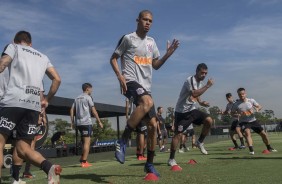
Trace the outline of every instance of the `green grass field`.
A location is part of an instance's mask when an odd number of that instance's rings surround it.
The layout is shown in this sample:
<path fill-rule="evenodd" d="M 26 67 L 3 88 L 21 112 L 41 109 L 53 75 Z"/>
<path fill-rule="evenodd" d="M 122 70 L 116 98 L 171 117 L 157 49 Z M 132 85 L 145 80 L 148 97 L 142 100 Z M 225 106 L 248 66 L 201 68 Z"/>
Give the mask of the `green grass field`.
<path fill-rule="evenodd" d="M 281 172 L 282 164 L 282 134 L 276 134 L 274 133 L 269 135 L 272 146 L 278 150 L 278 153 L 262 154 L 262 150 L 266 149 L 259 136 L 254 136 L 254 145 L 255 155 L 249 155 L 248 149 L 232 151 L 227 150 L 233 145 L 230 140 L 206 144 L 206 148 L 209 152 L 209 155 L 202 155 L 197 148 L 185 153 L 176 153 L 176 160 L 183 169 L 181 172 L 172 172 L 167 164 L 169 153 L 161 153 L 157 152 L 155 159 L 155 166 L 161 175 L 160 180 L 155 183 L 165 184 L 184 183 L 201 184 L 212 183 L 216 184 L 221 183 L 228 184 L 247 183 L 249 184 L 282 183 L 282 176 Z M 143 171 L 144 161 L 137 161 L 135 156 L 133 148 L 129 148 L 126 163 L 122 165 L 115 161 L 113 156 L 113 152 L 99 153 L 90 155 L 89 160 L 94 166 L 87 168 L 81 168 L 78 163 L 79 157 L 77 156 L 51 159 L 51 161 L 62 165 L 63 171 L 61 178 L 61 183 L 65 184 L 79 183 L 83 184 L 92 183 L 148 183 L 142 180 L 145 175 Z M 29 183 L 39 184 L 47 182 L 45 173 L 32 166 L 32 173 L 37 176 L 33 179 L 24 179 Z M 9 183 L 10 179 L 8 173 L 8 169 L 4 169 L 3 174 L 4 183 Z M 198 163 L 194 165 L 187 164 L 190 159 L 195 159 Z"/>

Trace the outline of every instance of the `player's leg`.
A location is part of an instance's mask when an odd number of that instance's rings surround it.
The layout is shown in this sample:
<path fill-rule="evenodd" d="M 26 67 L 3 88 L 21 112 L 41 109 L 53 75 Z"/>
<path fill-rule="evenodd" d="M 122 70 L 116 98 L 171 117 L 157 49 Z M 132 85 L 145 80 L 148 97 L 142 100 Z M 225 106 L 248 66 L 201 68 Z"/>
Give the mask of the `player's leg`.
<path fill-rule="evenodd" d="M 231 126 L 230 129 L 230 137 L 234 145 L 234 148 L 232 149 L 238 149 L 239 147 L 237 143 L 236 136 L 236 130 L 237 122 L 239 121 L 233 121 Z"/>
<path fill-rule="evenodd" d="M 180 137 L 180 143 L 179 147 L 180 145 L 179 149 L 179 153 L 184 153 L 185 151 L 185 145 L 186 133 L 182 133 Z"/>
<path fill-rule="evenodd" d="M 33 176 L 30 171 L 31 165 L 31 163 L 27 161 L 26 160 L 25 169 L 23 173 L 23 177 L 26 178 L 33 178 Z M 36 137 L 32 140 L 31 145 L 31 149 L 35 150 L 36 138 Z"/>
<path fill-rule="evenodd" d="M 250 128 L 245 128 L 244 132 L 245 136 L 249 149 L 251 155 L 254 155 L 253 144 L 253 140 L 252 140 Z"/>
<path fill-rule="evenodd" d="M 81 165 L 81 167 L 88 168 L 86 167 L 93 166 L 87 162 L 88 157 L 90 149 L 91 138 L 92 134 L 92 125 L 81 125 L 83 126 L 78 126 L 81 136 L 82 144 L 82 154 L 80 159 Z"/>
<path fill-rule="evenodd" d="M 12 161 L 13 159 L 12 169 L 11 167 L 12 171 L 11 175 L 12 173 L 13 182 L 18 181 L 16 182 L 23 183 L 20 179 L 19 177 L 21 168 L 23 164 L 23 159 L 22 159 L 18 156 L 16 148 L 14 148 L 13 150 Z"/>
<path fill-rule="evenodd" d="M 155 152 L 155 147 L 157 143 L 157 138 L 156 134 L 157 130 L 157 124 L 155 110 L 153 106 L 150 113 L 148 113 L 149 119 L 150 119 L 147 127 L 148 131 L 147 144 L 147 161 L 145 165 L 144 169 L 146 173 L 152 173 L 159 177 L 160 176 L 158 172 L 156 170 L 153 165 L 153 163 Z"/>
<path fill-rule="evenodd" d="M 277 150 L 271 147 L 269 139 L 266 133 L 258 122 L 256 121 L 257 122 L 253 122 L 252 129 L 255 132 L 260 135 L 263 141 L 267 148 L 270 152 L 277 152 Z"/>
<path fill-rule="evenodd" d="M 236 129 L 235 128 L 237 134 L 238 134 L 240 141 L 241 145 L 239 147 L 240 149 L 244 149 L 245 148 L 244 137 L 241 131 L 241 127 L 239 126 L 237 126 Z"/>
<path fill-rule="evenodd" d="M 0 184 L 1 182 L 2 170 L 4 158 L 4 154 L 2 153 L 4 153 L 4 149 L 7 139 L 7 135 L 6 135 L 2 133 L 0 133 Z"/>

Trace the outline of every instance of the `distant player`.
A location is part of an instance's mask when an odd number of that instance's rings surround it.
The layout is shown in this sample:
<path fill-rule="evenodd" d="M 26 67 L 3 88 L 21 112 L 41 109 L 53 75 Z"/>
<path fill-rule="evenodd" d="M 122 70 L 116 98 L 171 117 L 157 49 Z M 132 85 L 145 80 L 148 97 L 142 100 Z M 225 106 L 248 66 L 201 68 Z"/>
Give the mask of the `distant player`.
<path fill-rule="evenodd" d="M 247 97 L 246 90 L 243 88 L 239 88 L 237 91 L 239 99 L 234 105 L 232 109 L 232 115 L 239 118 L 239 122 L 242 130 L 245 134 L 246 139 L 249 147 L 250 154 L 254 156 L 253 141 L 251 135 L 251 129 L 255 132 L 260 135 L 263 141 L 266 146 L 268 151 L 273 152 L 277 152 L 277 150 L 273 149 L 270 144 L 270 142 L 266 133 L 255 117 L 255 112 L 261 111 L 262 107 L 262 106 L 257 103 L 254 99 L 248 98 Z"/>
<path fill-rule="evenodd" d="M 234 145 L 234 148 L 232 150 L 238 149 L 242 149 L 245 148 L 243 134 L 241 132 L 241 128 L 239 124 L 238 118 L 236 117 L 235 119 L 234 117 L 230 128 L 230 136 L 232 141 Z M 230 117 L 232 108 L 234 106 L 235 102 L 233 99 L 231 92 L 226 94 L 226 98 L 228 102 L 228 104 L 226 106 L 225 111 L 222 112 L 222 115 L 229 115 Z M 241 143 L 240 147 L 237 143 L 236 138 L 236 133 L 238 134 Z"/>
<path fill-rule="evenodd" d="M 190 150 L 188 146 L 186 148 L 186 142 L 187 142 L 189 137 L 190 137 L 192 144 L 192 148 L 196 148 L 195 142 L 196 138 L 193 125 L 192 123 L 183 133 L 180 140 L 180 144 L 179 153 L 185 153 L 183 152 L 188 151 Z"/>
<path fill-rule="evenodd" d="M 165 124 L 165 119 L 162 117 L 163 109 L 162 107 L 158 107 L 157 110 L 157 115 L 158 129 L 159 133 L 158 131 L 158 136 L 159 142 L 160 152 L 165 152 L 165 146 L 167 142 L 168 135 L 167 130 Z"/>

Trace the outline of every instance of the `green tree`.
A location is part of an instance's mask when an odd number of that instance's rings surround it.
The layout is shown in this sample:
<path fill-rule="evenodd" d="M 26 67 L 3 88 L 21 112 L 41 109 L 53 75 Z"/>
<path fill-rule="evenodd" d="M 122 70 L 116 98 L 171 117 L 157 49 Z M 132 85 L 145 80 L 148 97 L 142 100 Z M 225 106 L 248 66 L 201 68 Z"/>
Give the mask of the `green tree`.
<path fill-rule="evenodd" d="M 212 117 L 216 125 L 220 125 L 224 124 L 220 117 L 219 111 L 220 113 L 220 108 L 218 106 L 214 106 L 212 107 L 211 107 L 208 109 L 211 117 Z"/>
<path fill-rule="evenodd" d="M 167 124 L 171 124 L 173 122 L 174 116 L 174 108 L 172 107 L 168 107 L 166 113 L 165 123 Z"/>
<path fill-rule="evenodd" d="M 102 119 L 101 120 L 101 121 L 103 125 L 103 129 L 101 129 L 97 123 L 97 122 L 94 124 L 93 129 L 93 138 L 91 139 L 105 140 L 109 140 L 116 139 L 117 137 L 117 132 L 112 129 L 111 126 L 111 122 L 106 118 Z"/>

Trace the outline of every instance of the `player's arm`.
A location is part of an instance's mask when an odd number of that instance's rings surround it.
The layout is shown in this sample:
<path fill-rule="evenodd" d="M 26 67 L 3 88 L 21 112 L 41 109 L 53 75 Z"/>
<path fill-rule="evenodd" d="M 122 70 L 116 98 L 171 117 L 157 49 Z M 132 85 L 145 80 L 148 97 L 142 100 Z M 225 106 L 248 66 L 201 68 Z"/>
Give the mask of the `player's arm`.
<path fill-rule="evenodd" d="M 210 106 L 209 102 L 205 101 L 202 101 L 200 97 L 197 97 L 197 100 L 199 104 L 200 105 L 204 107 L 209 107 Z"/>
<path fill-rule="evenodd" d="M 116 75 L 120 83 L 123 95 L 125 93 L 126 93 L 127 90 L 126 81 L 123 75 L 121 74 L 118 63 L 119 55 L 115 53 L 113 53 L 111 57 L 110 61 L 112 68 Z"/>
<path fill-rule="evenodd" d="M 103 128 L 103 125 L 96 110 L 95 106 L 92 106 L 91 110 L 93 115 L 96 119 L 97 120 L 100 127 L 101 128 Z"/>
<path fill-rule="evenodd" d="M 174 52 L 178 47 L 179 45 L 179 41 L 175 39 L 174 39 L 172 43 L 170 44 L 168 40 L 167 45 L 167 49 L 165 55 L 160 59 L 158 58 L 153 60 L 152 65 L 155 70 L 158 70 L 166 61 Z"/>
<path fill-rule="evenodd" d="M 71 124 L 71 129 L 75 128 L 74 127 L 74 106 L 73 104 L 70 110 L 70 114 Z"/>
<path fill-rule="evenodd" d="M 12 62 L 12 58 L 8 55 L 5 54 L 1 57 L 0 62 L 0 73 L 2 73 L 8 65 Z"/>
<path fill-rule="evenodd" d="M 205 92 L 209 89 L 207 88 L 210 88 L 213 84 L 214 83 L 213 79 L 208 79 L 207 84 L 201 88 L 200 89 L 192 90 L 192 97 L 196 98 L 200 96 Z"/>
<path fill-rule="evenodd" d="M 262 106 L 258 104 L 254 104 L 254 106 L 253 104 L 254 108 L 257 112 L 261 110 L 262 108 Z"/>
<path fill-rule="evenodd" d="M 49 102 L 56 93 L 61 83 L 61 79 L 58 73 L 54 67 L 48 67 L 45 73 L 46 73 L 46 74 L 52 81 L 49 91 L 47 95 L 44 99 L 43 107 L 47 108 Z"/>

